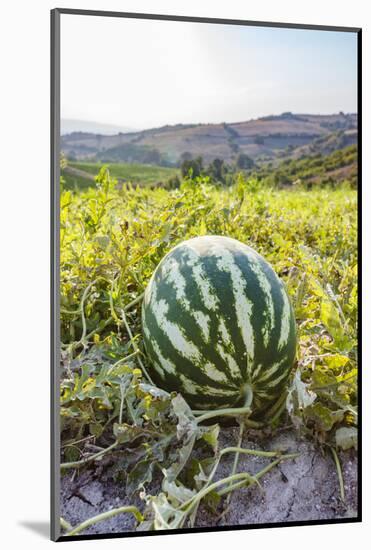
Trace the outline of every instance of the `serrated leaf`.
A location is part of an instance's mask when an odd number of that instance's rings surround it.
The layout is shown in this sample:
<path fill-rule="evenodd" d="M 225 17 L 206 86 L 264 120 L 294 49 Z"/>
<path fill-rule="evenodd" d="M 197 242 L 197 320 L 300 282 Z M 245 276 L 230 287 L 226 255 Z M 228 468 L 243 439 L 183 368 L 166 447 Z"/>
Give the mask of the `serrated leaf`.
<path fill-rule="evenodd" d="M 173 504 L 177 505 L 182 504 L 186 502 L 193 497 L 196 493 L 195 491 L 187 488 L 178 484 L 174 481 L 170 481 L 165 474 L 162 486 L 163 491 L 167 493 L 168 499 L 169 497 Z"/>
<path fill-rule="evenodd" d="M 210 510 L 214 513 L 216 513 L 218 507 L 221 501 L 221 496 L 216 492 L 218 491 L 211 491 L 204 497 L 203 501 Z"/>
<path fill-rule="evenodd" d="M 349 338 L 346 333 L 338 310 L 334 302 L 332 301 L 327 296 L 322 299 L 321 304 L 320 316 L 321 320 L 332 337 L 336 346 L 339 350 L 346 351 L 350 350 L 353 346 L 353 342 Z"/>
<path fill-rule="evenodd" d="M 310 406 L 305 409 L 305 416 L 315 422 L 316 427 L 321 431 L 330 431 L 336 422 L 338 422 L 342 420 L 344 416 L 344 411 L 340 410 L 338 411 L 332 411 L 321 403 L 318 402 Z"/>
<path fill-rule="evenodd" d="M 178 419 L 177 430 L 179 440 L 185 436 L 189 438 L 194 435 L 198 434 L 199 429 L 196 421 L 191 409 L 184 399 L 179 393 L 172 399 L 171 404 L 174 412 Z"/>
<path fill-rule="evenodd" d="M 339 354 L 336 354 L 325 357 L 324 360 L 325 363 L 329 368 L 334 369 L 345 366 L 349 361 L 349 357 L 345 355 Z"/>
<path fill-rule="evenodd" d="M 330 371 L 323 372 L 325 371 L 318 369 L 312 374 L 312 384 L 314 388 L 315 388 L 319 395 L 324 396 L 328 400 L 344 409 L 349 409 L 349 398 L 348 391 L 339 391 L 339 388 L 341 388 L 341 377 L 337 377 Z"/>
<path fill-rule="evenodd" d="M 196 464 L 192 472 L 193 478 L 197 489 L 200 490 L 204 483 L 208 481 L 210 473 L 215 465 L 215 458 L 209 457 L 202 460 L 196 462 Z"/>
<path fill-rule="evenodd" d="M 321 388 L 335 387 L 337 383 L 337 379 L 334 374 L 330 371 L 325 371 L 318 368 L 313 372 L 312 377 L 312 387 L 318 390 L 323 389 Z"/>
<path fill-rule="evenodd" d="M 148 393 L 154 397 L 162 400 L 166 400 L 170 398 L 170 394 L 164 390 L 163 390 L 152 385 L 147 383 L 141 383 L 140 382 L 139 387 L 143 392 Z"/>
<path fill-rule="evenodd" d="M 178 510 L 169 502 L 164 493 L 160 493 L 159 495 L 149 497 L 148 501 L 152 507 L 154 514 L 154 526 L 155 530 L 162 530 L 174 528 L 181 526 L 182 522 L 186 517 L 186 513 L 180 510 Z"/>
<path fill-rule="evenodd" d="M 218 446 L 218 440 L 220 429 L 220 428 L 219 424 L 217 424 L 212 426 L 204 428 L 202 431 L 202 437 L 212 448 L 215 454 L 217 452 Z"/>
<path fill-rule="evenodd" d="M 334 304 L 330 300 L 325 298 L 321 303 L 321 319 L 324 324 L 332 336 L 337 337 L 342 336 L 344 333 L 339 314 Z"/>
<path fill-rule="evenodd" d="M 103 427 L 101 424 L 97 423 L 91 423 L 89 426 L 89 430 L 90 434 L 96 436 L 94 437 L 99 437 L 103 432 Z"/>
<path fill-rule="evenodd" d="M 125 443 L 132 442 L 139 437 L 143 436 L 143 429 L 139 426 L 135 425 L 131 425 L 124 423 L 122 424 L 114 423 L 113 428 L 113 432 L 115 436 L 117 441 L 121 444 Z"/>
<path fill-rule="evenodd" d="M 196 438 L 196 436 L 194 435 L 190 437 L 187 443 L 177 450 L 177 456 L 171 466 L 166 470 L 166 474 L 169 480 L 172 481 L 176 479 L 187 463 L 193 449 Z"/>
<path fill-rule="evenodd" d="M 65 448 L 64 453 L 64 457 L 66 462 L 73 462 L 79 460 L 80 456 L 80 452 L 78 448 L 74 446 L 69 446 Z"/>
<path fill-rule="evenodd" d="M 81 368 L 81 375 L 76 374 L 75 377 L 75 384 L 74 393 L 75 395 L 80 393 L 83 389 L 84 384 L 86 383 L 89 377 L 90 371 L 90 367 L 88 364 L 84 364 Z M 93 380 L 92 381 L 95 383 Z"/>
<path fill-rule="evenodd" d="M 152 482 L 152 477 L 154 464 L 153 460 L 149 459 L 144 459 L 136 464 L 134 468 L 130 472 L 127 477 L 126 489 L 128 494 L 129 494 L 143 487 L 147 483 Z"/>
<path fill-rule="evenodd" d="M 300 409 L 304 409 L 312 404 L 315 400 L 317 396 L 315 392 L 309 389 L 310 384 L 304 383 L 301 379 L 301 373 L 298 368 L 295 373 L 291 388 L 289 388 L 286 402 L 286 406 L 290 415 L 294 412 L 296 408 Z"/>

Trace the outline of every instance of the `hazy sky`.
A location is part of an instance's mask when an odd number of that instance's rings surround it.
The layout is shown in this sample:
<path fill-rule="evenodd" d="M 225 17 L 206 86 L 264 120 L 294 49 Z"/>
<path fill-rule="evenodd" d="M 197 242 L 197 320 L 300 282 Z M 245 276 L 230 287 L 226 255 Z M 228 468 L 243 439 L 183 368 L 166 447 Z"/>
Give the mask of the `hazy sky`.
<path fill-rule="evenodd" d="M 282 112 L 311 113 L 357 112 L 356 57 L 357 39 L 355 33 L 270 28 L 160 21 L 136 20 L 63 14 L 61 18 L 61 97 L 62 117 L 94 121 L 142 129 L 166 124 L 208 122 L 234 122 Z"/>

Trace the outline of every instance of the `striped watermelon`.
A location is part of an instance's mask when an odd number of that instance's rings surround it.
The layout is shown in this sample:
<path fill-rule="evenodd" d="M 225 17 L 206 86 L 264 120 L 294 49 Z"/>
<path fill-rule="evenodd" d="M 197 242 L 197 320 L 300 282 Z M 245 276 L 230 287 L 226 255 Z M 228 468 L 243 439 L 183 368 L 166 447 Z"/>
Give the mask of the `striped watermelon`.
<path fill-rule="evenodd" d="M 246 403 L 246 396 L 253 394 L 252 408 L 254 416 L 258 416 L 273 405 L 284 389 L 295 358 L 296 344 L 295 320 L 291 304 L 284 286 L 269 264 L 253 249 L 235 239 L 219 236 L 204 236 L 194 238 L 177 245 L 162 259 L 151 278 L 145 292 L 142 309 L 142 326 L 145 346 L 154 377 L 159 386 L 169 391 L 180 391 L 191 407 L 198 409 L 213 409 L 242 406 Z"/>

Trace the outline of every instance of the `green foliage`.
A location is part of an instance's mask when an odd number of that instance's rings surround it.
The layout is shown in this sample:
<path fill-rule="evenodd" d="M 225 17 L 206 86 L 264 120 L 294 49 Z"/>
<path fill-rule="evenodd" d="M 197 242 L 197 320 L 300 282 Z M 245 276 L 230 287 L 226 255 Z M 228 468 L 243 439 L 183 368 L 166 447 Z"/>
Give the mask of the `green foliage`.
<path fill-rule="evenodd" d="M 212 180 L 216 182 L 225 183 L 225 178 L 227 171 L 227 169 L 225 165 L 223 160 L 218 158 L 215 158 L 210 164 L 206 172 Z"/>
<path fill-rule="evenodd" d="M 120 182 L 129 182 L 143 186 L 155 187 L 161 185 L 166 186 L 169 180 L 174 182 L 179 173 L 178 169 L 159 166 L 154 166 L 136 163 L 112 163 L 109 167 L 111 176 L 118 178 Z M 72 169 L 77 168 L 78 172 L 73 173 L 64 166 L 62 168 L 62 175 L 66 182 L 65 189 L 81 189 L 94 188 L 95 184 L 91 176 L 95 176 L 101 168 L 102 164 L 95 162 L 74 162 L 70 161 L 68 164 Z"/>
<path fill-rule="evenodd" d="M 295 184 L 307 188 L 311 188 L 314 186 L 328 186 L 332 187 L 342 182 L 348 181 L 353 188 L 357 188 L 357 146 L 353 145 L 334 151 L 326 156 L 319 153 L 301 158 L 288 158 L 280 162 L 273 172 L 270 166 L 266 164 L 257 169 L 256 173 L 259 178 L 268 184 L 279 187 Z"/>
<path fill-rule="evenodd" d="M 145 164 L 161 165 L 166 164 L 166 160 L 156 148 L 151 147 L 144 145 L 139 145 L 135 143 L 126 143 L 98 152 L 95 156 L 96 159 L 105 162 L 137 162 Z"/>
<path fill-rule="evenodd" d="M 203 171 L 203 160 L 201 156 L 196 157 L 198 158 L 194 158 L 189 159 L 187 158 L 182 161 L 180 168 L 182 177 L 190 177 L 195 178 L 200 177 Z"/>
<path fill-rule="evenodd" d="M 231 187 L 216 187 L 208 177 L 186 178 L 177 189 L 134 187 L 130 184 L 119 185 L 103 167 L 96 179 L 96 186 L 83 191 L 62 190 L 60 231 L 61 247 L 61 332 L 62 346 L 61 395 L 62 461 L 80 466 L 98 460 L 104 463 L 104 450 L 97 459 L 89 447 L 92 443 L 113 453 L 114 460 L 106 463 L 113 475 L 132 491 L 145 488 L 154 475 L 161 473 L 163 483 L 159 495 L 145 495 L 147 509 L 140 529 L 192 525 L 200 498 L 215 508 L 229 485 L 213 485 L 214 468 L 219 458 L 217 425 L 202 427 L 181 396 L 170 395 L 150 383 L 146 374 L 151 372 L 142 345 L 140 316 L 141 296 L 153 271 L 165 254 L 178 243 L 191 237 L 208 234 L 227 235 L 250 245 L 265 257 L 285 282 L 295 308 L 298 331 L 298 359 L 286 399 L 274 418 L 274 426 L 289 419 L 301 430 L 321 442 L 345 449 L 356 445 L 357 401 L 357 194 L 352 189 L 275 190 L 264 187 L 260 182 L 240 175 Z M 256 483 L 248 473 L 229 481 L 235 487 Z M 194 459 L 194 446 L 206 448 L 207 461 Z"/>
<path fill-rule="evenodd" d="M 237 170 L 238 169 L 247 170 L 251 170 L 254 166 L 254 162 L 248 155 L 244 153 L 240 153 L 237 158 L 236 163 Z"/>

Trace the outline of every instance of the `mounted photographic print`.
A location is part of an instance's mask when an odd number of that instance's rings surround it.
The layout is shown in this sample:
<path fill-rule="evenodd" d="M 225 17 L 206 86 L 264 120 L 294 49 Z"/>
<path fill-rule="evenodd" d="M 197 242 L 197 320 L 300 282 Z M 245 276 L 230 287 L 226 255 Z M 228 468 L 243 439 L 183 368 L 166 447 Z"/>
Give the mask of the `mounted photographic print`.
<path fill-rule="evenodd" d="M 360 83 L 361 29 L 153 15 L 58 9 L 52 11 L 52 467 L 52 539 L 62 540 L 360 521 L 358 413 L 358 224 L 360 192 Z"/>

